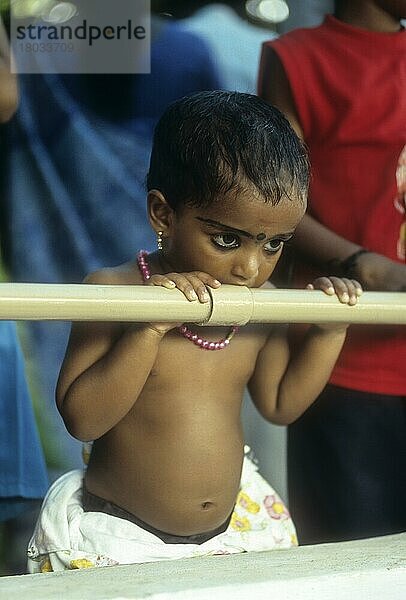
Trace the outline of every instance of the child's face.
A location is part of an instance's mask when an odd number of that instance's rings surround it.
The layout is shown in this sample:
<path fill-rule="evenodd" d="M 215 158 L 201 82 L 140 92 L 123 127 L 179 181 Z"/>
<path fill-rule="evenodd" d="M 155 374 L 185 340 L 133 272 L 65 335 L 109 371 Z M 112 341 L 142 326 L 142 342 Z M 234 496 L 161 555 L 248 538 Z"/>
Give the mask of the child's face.
<path fill-rule="evenodd" d="M 181 212 L 173 215 L 173 221 L 171 229 L 166 240 L 165 256 L 175 272 L 205 271 L 222 283 L 252 287 L 260 287 L 269 279 L 280 257 L 284 243 L 291 238 L 305 211 L 305 207 L 300 200 L 284 198 L 275 206 L 253 196 L 252 192 L 245 191 L 227 194 L 207 208 L 184 207 Z"/>

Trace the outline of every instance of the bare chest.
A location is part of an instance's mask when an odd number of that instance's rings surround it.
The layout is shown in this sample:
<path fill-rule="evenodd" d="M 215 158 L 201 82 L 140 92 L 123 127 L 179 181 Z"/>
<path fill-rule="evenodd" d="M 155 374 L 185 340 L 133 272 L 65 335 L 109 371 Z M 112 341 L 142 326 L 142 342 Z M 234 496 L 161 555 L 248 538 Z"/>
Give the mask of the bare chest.
<path fill-rule="evenodd" d="M 162 382 L 166 385 L 171 383 L 173 384 L 186 385 L 189 381 L 204 387 L 214 385 L 229 386 L 233 388 L 237 385 L 245 385 L 253 372 L 258 354 L 264 342 L 264 335 L 259 328 L 240 328 L 226 348 L 218 350 L 207 350 L 195 345 L 189 340 L 184 338 L 176 329 L 167 334 L 161 345 L 154 365 L 149 378 L 158 385 Z M 221 328 L 196 327 L 192 330 L 202 338 L 215 342 L 224 339 L 230 328 L 219 327 Z"/>

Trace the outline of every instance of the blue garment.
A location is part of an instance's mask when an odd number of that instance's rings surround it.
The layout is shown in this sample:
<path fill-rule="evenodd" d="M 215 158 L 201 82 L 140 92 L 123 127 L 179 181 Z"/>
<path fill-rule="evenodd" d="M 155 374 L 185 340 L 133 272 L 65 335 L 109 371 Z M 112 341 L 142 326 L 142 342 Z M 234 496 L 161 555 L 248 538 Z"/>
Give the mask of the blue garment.
<path fill-rule="evenodd" d="M 30 398 L 25 378 L 24 363 L 17 336 L 14 323 L 4 321 L 0 321 L 0 522 L 9 519 L 30 507 L 30 500 L 41 498 L 46 494 L 48 482 L 42 449 L 39 441 Z"/>
<path fill-rule="evenodd" d="M 6 195 L 8 218 L 7 229 L 13 233 L 9 243 L 9 258 L 13 279 L 20 281 L 59 282 L 78 282 L 89 272 L 104 266 L 111 266 L 131 258 L 140 247 L 153 248 L 154 237 L 147 220 L 145 182 L 155 124 L 167 105 L 176 99 L 193 92 L 218 87 L 218 78 L 207 48 L 197 36 L 183 31 L 176 22 L 157 27 L 151 52 L 152 70 L 150 75 L 120 76 L 84 76 L 28 75 L 19 77 L 20 105 L 17 115 L 9 125 L 8 189 Z"/>
<path fill-rule="evenodd" d="M 256 26 L 243 19 L 229 6 L 219 3 L 204 7 L 197 11 L 190 17 L 182 21 L 182 25 L 190 31 L 201 36 L 209 45 L 212 50 L 220 76 L 221 86 L 224 89 L 255 94 L 262 43 L 277 37 L 276 33 L 270 30 Z"/>
<path fill-rule="evenodd" d="M 6 245 L 4 254 L 11 277 L 16 281 L 47 282 L 80 282 L 86 274 L 102 267 L 115 265 L 130 259 L 141 248 L 152 249 L 155 244 L 154 234 L 147 221 L 145 179 L 148 168 L 154 126 L 168 104 L 174 100 L 195 91 L 219 88 L 219 80 L 207 46 L 198 36 L 184 31 L 176 22 L 154 21 L 151 54 L 151 75 L 23 75 L 19 77 L 20 105 L 16 115 L 5 128 L 7 139 L 5 207 L 3 241 Z M 33 322 L 30 326 L 39 373 L 42 378 L 42 394 L 48 401 L 47 409 L 54 413 L 55 432 L 62 446 L 68 438 L 60 418 L 54 407 L 54 390 L 69 331 L 69 325 L 61 322 Z M 70 467 L 80 465 L 80 445 L 77 443 L 76 458 L 66 461 Z"/>

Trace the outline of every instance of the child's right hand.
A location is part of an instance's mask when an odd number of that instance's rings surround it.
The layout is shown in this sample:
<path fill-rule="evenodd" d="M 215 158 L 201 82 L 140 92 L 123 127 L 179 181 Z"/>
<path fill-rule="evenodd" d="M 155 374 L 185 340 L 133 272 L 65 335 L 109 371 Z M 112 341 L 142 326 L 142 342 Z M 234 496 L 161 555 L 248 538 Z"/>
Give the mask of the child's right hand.
<path fill-rule="evenodd" d="M 169 289 L 179 289 L 188 301 L 192 302 L 197 300 L 202 303 L 206 303 L 211 299 L 207 290 L 207 286 L 217 289 L 221 286 L 220 282 L 207 273 L 199 271 L 184 273 L 177 273 L 173 272 L 164 274 L 154 274 L 148 280 L 147 285 L 160 286 Z M 182 324 L 180 323 L 151 323 L 150 327 L 156 331 L 163 335 L 168 331 Z"/>

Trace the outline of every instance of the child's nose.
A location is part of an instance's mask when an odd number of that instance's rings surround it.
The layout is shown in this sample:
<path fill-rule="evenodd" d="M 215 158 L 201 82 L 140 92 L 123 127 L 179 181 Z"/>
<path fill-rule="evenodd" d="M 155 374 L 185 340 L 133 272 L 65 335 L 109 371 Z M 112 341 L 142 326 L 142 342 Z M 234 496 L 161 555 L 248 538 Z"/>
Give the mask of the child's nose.
<path fill-rule="evenodd" d="M 248 281 L 256 278 L 258 274 L 259 270 L 260 263 L 258 253 L 254 252 L 249 254 L 241 255 L 238 261 L 234 266 L 233 271 L 233 275 L 239 279 Z"/>

